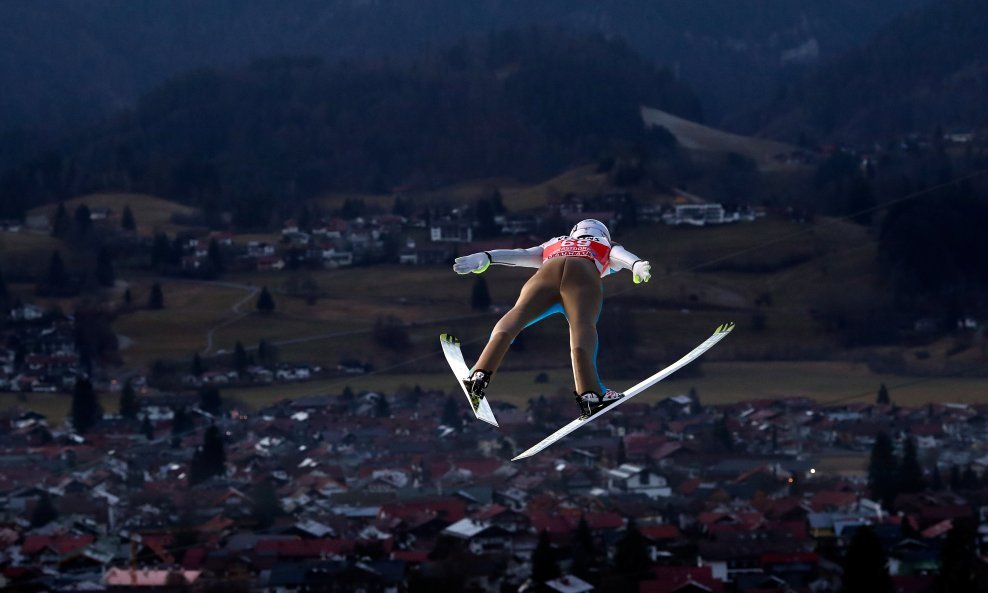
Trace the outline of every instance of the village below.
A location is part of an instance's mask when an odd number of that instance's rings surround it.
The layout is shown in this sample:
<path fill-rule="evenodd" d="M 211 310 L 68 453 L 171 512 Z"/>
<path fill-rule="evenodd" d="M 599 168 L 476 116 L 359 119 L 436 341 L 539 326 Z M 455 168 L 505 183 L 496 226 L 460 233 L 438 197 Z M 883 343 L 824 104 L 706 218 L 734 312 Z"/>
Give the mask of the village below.
<path fill-rule="evenodd" d="M 521 245 L 545 225 L 593 216 L 628 231 L 710 233 L 737 225 L 786 225 L 786 232 L 811 226 L 802 212 L 712 204 L 684 191 L 642 205 L 631 191 L 552 197 L 539 209 L 508 211 L 500 193 L 463 205 L 414 210 L 408 188 L 396 188 L 388 213 L 354 197 L 343 200 L 331 215 L 285 220 L 280 233 L 254 237 L 184 228 L 196 213 L 172 205 L 167 218 L 151 209 L 164 201 L 140 196 L 93 196 L 39 211 L 21 224 L 8 224 L 3 236 L 68 246 L 91 232 L 105 238 L 92 276 L 73 272 L 74 254 L 51 252 L 47 271 L 32 284 L 17 283 L 27 270 L 7 264 L 0 385 L 14 397 L 0 428 L 3 584 L 15 590 L 246 590 L 485 591 L 627 591 L 828 591 L 856 576 L 841 569 L 842 557 L 851 553 L 865 564 L 887 558 L 896 592 L 921 591 L 956 564 L 978 562 L 964 542 L 988 545 L 988 532 L 976 526 L 988 513 L 988 403 L 900 403 L 886 386 L 829 401 L 793 395 L 702 403 L 702 373 L 673 384 L 680 394 L 638 400 L 532 459 L 512 464 L 511 457 L 571 418 L 572 404 L 534 364 L 519 364 L 513 399 L 492 401 L 502 430 L 474 421 L 452 378 L 438 371 L 426 387 L 414 383 L 423 369 L 442 371 L 436 360 L 380 374 L 368 353 L 376 349 L 407 358 L 409 343 L 422 343 L 414 320 L 380 314 L 372 327 L 353 331 L 370 347 L 335 349 L 338 359 L 292 357 L 285 335 L 220 349 L 210 336 L 191 357 L 152 358 L 114 332 L 128 316 L 142 314 L 195 315 L 196 301 L 173 305 L 168 291 L 182 283 L 241 286 L 224 305 L 225 323 L 265 324 L 286 301 L 317 310 L 327 297 L 314 280 L 322 273 L 371 272 L 381 266 L 443 270 L 457 253 Z M 467 312 L 486 320 L 492 295 L 474 282 Z M 908 332 L 935 336 L 938 322 L 918 320 Z M 963 320 L 951 336 L 979 330 L 977 322 Z M 685 297 L 683 306 L 703 307 L 698 298 Z"/>
<path fill-rule="evenodd" d="M 988 116 L 988 12 L 984 0 L 756 1 L 596 0 L 375 2 L 344 0 L 253 2 L 38 0 L 0 4 L 0 165 L 0 590 L 23 593 L 985 593 L 988 587 Z M 571 315 L 545 315 L 509 340 L 548 293 Z"/>

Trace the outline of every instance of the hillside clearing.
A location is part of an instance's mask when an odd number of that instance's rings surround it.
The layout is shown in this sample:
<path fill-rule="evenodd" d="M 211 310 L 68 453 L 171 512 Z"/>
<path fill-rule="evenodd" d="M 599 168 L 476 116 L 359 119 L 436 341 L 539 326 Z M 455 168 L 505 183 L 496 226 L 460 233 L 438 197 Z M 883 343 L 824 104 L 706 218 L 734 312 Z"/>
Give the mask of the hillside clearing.
<path fill-rule="evenodd" d="M 675 136 L 678 143 L 688 150 L 716 152 L 733 152 L 752 158 L 763 171 L 791 168 L 793 166 L 781 163 L 773 158 L 775 154 L 787 154 L 795 151 L 796 147 L 781 142 L 737 135 L 684 119 L 658 109 L 641 106 L 641 116 L 646 126 L 662 126 Z"/>

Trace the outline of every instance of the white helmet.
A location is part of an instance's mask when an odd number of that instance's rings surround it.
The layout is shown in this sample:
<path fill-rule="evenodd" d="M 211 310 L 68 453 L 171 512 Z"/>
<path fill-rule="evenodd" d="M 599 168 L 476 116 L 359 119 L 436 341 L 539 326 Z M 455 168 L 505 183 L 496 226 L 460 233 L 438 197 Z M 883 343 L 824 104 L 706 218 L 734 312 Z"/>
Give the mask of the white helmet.
<path fill-rule="evenodd" d="M 610 234 L 606 226 L 600 221 L 593 219 L 585 219 L 576 224 L 572 229 L 570 233 L 570 238 L 577 238 L 587 236 L 591 236 L 605 239 L 610 241 Z"/>

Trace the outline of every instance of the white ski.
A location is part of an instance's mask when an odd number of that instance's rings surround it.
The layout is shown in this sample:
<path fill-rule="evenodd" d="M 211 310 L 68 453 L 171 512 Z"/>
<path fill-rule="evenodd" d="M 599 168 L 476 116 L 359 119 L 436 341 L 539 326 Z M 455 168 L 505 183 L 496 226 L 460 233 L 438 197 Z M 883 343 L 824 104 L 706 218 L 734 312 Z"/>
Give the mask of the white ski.
<path fill-rule="evenodd" d="M 470 394 L 468 389 L 467 382 L 470 372 L 463 358 L 459 339 L 449 334 L 441 334 L 440 338 L 441 344 L 445 357 L 457 379 L 460 386 L 477 418 L 495 426 L 499 426 L 486 397 L 477 397 Z"/>
<path fill-rule="evenodd" d="M 618 407 L 651 386 L 660 381 L 694 360 L 712 347 L 722 339 L 735 327 L 733 322 L 720 325 L 709 338 L 676 362 L 630 388 L 625 392 L 625 396 L 614 403 L 602 409 L 595 414 L 585 418 L 578 418 L 558 430 L 534 446 L 513 458 L 514 461 L 532 456 L 553 444 L 574 431 Z"/>

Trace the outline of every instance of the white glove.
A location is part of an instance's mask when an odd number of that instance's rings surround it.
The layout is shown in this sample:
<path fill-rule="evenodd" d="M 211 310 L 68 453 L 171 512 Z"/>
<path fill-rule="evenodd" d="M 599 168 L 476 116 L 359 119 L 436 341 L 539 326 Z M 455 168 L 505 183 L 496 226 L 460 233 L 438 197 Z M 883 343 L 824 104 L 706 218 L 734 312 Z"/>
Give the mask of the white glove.
<path fill-rule="evenodd" d="M 454 262 L 453 269 L 457 274 L 466 274 L 471 272 L 479 274 L 484 272 L 491 265 L 491 258 L 484 252 L 480 252 L 456 258 Z"/>
<path fill-rule="evenodd" d="M 638 284 L 642 282 L 649 282 L 651 275 L 650 263 L 648 261 L 640 260 L 633 264 L 632 269 L 634 283 Z"/>

